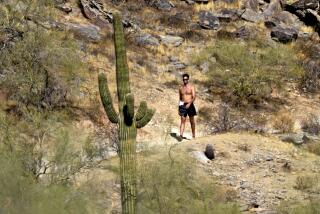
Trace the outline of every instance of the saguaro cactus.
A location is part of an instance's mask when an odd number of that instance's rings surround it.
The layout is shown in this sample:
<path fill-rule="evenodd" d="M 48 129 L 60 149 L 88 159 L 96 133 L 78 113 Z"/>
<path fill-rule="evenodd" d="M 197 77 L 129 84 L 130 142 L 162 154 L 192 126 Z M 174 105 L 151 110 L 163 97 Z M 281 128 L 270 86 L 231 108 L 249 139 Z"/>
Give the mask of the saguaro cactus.
<path fill-rule="evenodd" d="M 116 59 L 116 71 L 117 89 L 119 108 L 119 113 L 117 113 L 113 106 L 112 99 L 107 84 L 107 79 L 105 75 L 101 73 L 99 75 L 99 86 L 100 96 L 107 115 L 110 121 L 118 124 L 120 166 L 121 188 L 122 213 L 136 213 L 136 140 L 137 128 L 142 128 L 150 121 L 155 111 L 147 107 L 147 103 L 144 101 L 141 102 L 136 114 L 134 114 L 134 97 L 130 91 L 129 76 L 126 55 L 124 36 L 121 18 L 119 14 L 114 14 L 113 26 L 114 28 L 114 39 Z"/>

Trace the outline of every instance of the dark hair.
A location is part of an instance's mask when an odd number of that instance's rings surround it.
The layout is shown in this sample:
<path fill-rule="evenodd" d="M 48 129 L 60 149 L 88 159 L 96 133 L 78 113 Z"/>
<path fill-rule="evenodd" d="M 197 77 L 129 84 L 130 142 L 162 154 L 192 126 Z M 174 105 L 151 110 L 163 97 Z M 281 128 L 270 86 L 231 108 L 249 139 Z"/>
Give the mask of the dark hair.
<path fill-rule="evenodd" d="M 189 74 L 186 73 L 182 75 L 182 78 L 187 77 L 189 80 Z"/>

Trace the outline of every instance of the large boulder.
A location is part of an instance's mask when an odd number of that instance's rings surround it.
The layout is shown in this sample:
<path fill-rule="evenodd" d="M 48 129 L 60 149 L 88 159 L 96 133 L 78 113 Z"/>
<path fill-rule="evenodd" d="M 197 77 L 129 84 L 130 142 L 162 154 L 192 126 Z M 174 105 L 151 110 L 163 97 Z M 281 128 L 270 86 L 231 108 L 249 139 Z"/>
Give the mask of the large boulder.
<path fill-rule="evenodd" d="M 64 23 L 65 28 L 70 31 L 74 33 L 77 38 L 82 39 L 92 42 L 98 42 L 101 40 L 100 29 L 100 28 L 96 26 L 91 24 L 87 25 L 78 24 L 72 23 Z"/>
<path fill-rule="evenodd" d="M 279 135 L 279 137 L 282 141 L 290 143 L 293 143 L 295 145 L 301 145 L 307 142 L 309 138 L 305 135 L 307 134 L 301 133 L 297 134 L 291 133 L 293 134 L 285 134 Z"/>
<path fill-rule="evenodd" d="M 288 43 L 293 41 L 297 39 L 298 37 L 298 31 L 292 28 L 291 28 L 276 27 L 271 30 L 271 38 L 282 43 Z"/>
<path fill-rule="evenodd" d="M 219 21 L 223 22 L 227 22 L 236 21 L 238 18 L 239 20 L 238 11 L 234 9 L 229 9 L 225 8 L 219 11 L 214 13 L 214 17 L 215 15 L 219 20 Z"/>
<path fill-rule="evenodd" d="M 80 3 L 82 7 L 82 11 L 85 17 L 91 20 L 97 25 L 101 27 L 107 26 L 112 20 L 112 14 L 105 11 L 104 12 L 103 5 L 100 1 L 96 0 L 80 0 Z"/>
<path fill-rule="evenodd" d="M 168 46 L 172 46 L 177 47 L 181 45 L 184 40 L 182 37 L 169 35 L 160 35 L 159 38 L 160 36 L 160 41 L 161 43 L 166 45 Z"/>
<path fill-rule="evenodd" d="M 319 0 L 300 0 L 290 4 L 286 4 L 284 5 L 286 10 L 290 11 L 294 11 L 310 9 L 317 10 L 319 7 Z"/>
<path fill-rule="evenodd" d="M 318 33 L 320 34 L 320 12 L 319 14 L 320 9 L 320 5 L 319 0 L 300 0 L 292 4 L 285 4 L 284 8 L 285 10 L 298 16 L 302 22 L 303 21 L 306 25 L 310 26 L 313 26 Z"/>
<path fill-rule="evenodd" d="M 304 26 L 303 22 L 301 22 L 297 16 L 287 11 L 282 11 L 271 17 L 266 19 L 265 22 L 266 27 L 271 28 L 278 26 L 284 27 L 288 27 L 289 26 L 297 30 L 298 30 L 303 26 Z"/>
<path fill-rule="evenodd" d="M 142 46 L 156 46 L 160 45 L 158 38 L 155 38 L 157 37 L 150 35 L 152 34 L 140 34 L 135 37 L 135 42 L 136 40 L 137 45 Z"/>
<path fill-rule="evenodd" d="M 170 11 L 174 6 L 170 1 L 166 0 L 146 0 L 147 5 L 151 6 L 152 7 L 159 9 L 157 10 Z"/>
<path fill-rule="evenodd" d="M 219 29 L 220 25 L 219 19 L 210 12 L 208 11 L 200 11 L 199 16 L 199 23 L 200 27 L 204 29 L 215 30 Z"/>
<path fill-rule="evenodd" d="M 256 23 L 257 22 L 264 20 L 264 18 L 263 14 L 256 12 L 250 9 L 246 9 L 242 15 L 241 14 L 241 18 L 247 21 L 254 22 Z"/>
<path fill-rule="evenodd" d="M 283 5 L 281 0 L 274 0 L 276 1 L 272 1 L 266 8 L 263 12 L 264 16 L 268 17 L 272 16 L 277 13 L 281 12 L 283 9 Z"/>

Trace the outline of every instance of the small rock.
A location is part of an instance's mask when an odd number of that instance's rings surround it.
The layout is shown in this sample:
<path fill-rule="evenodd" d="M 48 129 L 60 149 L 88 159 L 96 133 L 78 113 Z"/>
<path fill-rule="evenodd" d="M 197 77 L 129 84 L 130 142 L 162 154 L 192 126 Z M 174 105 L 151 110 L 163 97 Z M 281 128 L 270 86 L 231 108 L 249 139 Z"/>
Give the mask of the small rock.
<path fill-rule="evenodd" d="M 200 162 L 206 164 L 211 162 L 212 161 L 208 159 L 204 153 L 205 152 L 199 151 L 193 151 L 192 153 L 191 151 L 191 156 L 193 157 Z"/>
<path fill-rule="evenodd" d="M 242 189 L 246 189 L 250 187 L 248 181 L 243 180 L 241 181 L 240 182 L 240 188 Z"/>
<path fill-rule="evenodd" d="M 213 146 L 214 145 L 208 144 L 207 143 L 205 150 L 205 152 L 204 153 L 207 158 L 211 160 L 215 158 L 215 150 Z"/>
<path fill-rule="evenodd" d="M 272 161 L 273 160 L 273 156 L 271 155 L 269 155 L 266 157 L 266 161 Z"/>
<path fill-rule="evenodd" d="M 293 41 L 297 39 L 298 38 L 298 34 L 297 30 L 290 28 L 276 27 L 272 29 L 271 34 L 271 38 L 282 43 L 288 43 Z"/>
<path fill-rule="evenodd" d="M 200 65 L 200 68 L 202 72 L 207 73 L 209 70 L 209 66 L 210 66 L 208 61 L 206 61 Z"/>
<path fill-rule="evenodd" d="M 196 1 L 190 0 L 185 0 L 185 2 L 189 5 L 193 5 L 195 2 Z"/>
<path fill-rule="evenodd" d="M 233 34 L 234 34 L 236 38 L 248 39 L 250 37 L 251 33 L 249 29 L 244 26 L 242 26 L 236 30 Z"/>
<path fill-rule="evenodd" d="M 59 4 L 55 6 L 57 7 L 56 8 L 66 13 L 68 13 L 72 12 L 72 7 L 70 5 L 66 4 Z"/>
<path fill-rule="evenodd" d="M 282 134 L 284 135 L 279 135 L 279 138 L 283 141 L 295 144 L 296 145 L 300 145 L 307 142 L 308 138 L 305 134 Z"/>

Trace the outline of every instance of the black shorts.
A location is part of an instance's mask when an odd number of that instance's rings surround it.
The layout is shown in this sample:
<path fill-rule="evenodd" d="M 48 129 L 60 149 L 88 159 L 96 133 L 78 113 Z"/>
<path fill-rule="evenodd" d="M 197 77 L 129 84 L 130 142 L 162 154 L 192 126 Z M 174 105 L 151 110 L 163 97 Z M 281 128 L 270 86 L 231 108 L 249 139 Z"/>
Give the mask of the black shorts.
<path fill-rule="evenodd" d="M 185 117 L 187 117 L 187 115 L 190 117 L 197 115 L 195 107 L 193 103 L 192 103 L 188 109 L 187 110 L 186 105 L 180 105 L 179 108 L 179 115 Z"/>

